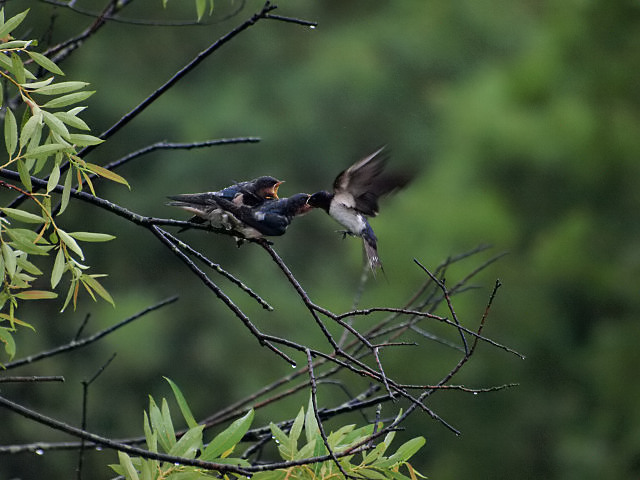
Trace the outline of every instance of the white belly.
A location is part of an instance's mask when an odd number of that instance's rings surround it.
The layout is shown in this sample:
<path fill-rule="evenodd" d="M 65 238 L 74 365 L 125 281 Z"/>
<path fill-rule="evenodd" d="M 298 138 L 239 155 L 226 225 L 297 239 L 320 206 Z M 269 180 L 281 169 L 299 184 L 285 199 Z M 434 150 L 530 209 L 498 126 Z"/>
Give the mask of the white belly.
<path fill-rule="evenodd" d="M 355 210 L 339 203 L 333 202 L 330 207 L 329 214 L 339 223 L 343 226 L 351 233 L 359 236 L 366 226 L 366 220 L 362 214 L 355 212 Z"/>

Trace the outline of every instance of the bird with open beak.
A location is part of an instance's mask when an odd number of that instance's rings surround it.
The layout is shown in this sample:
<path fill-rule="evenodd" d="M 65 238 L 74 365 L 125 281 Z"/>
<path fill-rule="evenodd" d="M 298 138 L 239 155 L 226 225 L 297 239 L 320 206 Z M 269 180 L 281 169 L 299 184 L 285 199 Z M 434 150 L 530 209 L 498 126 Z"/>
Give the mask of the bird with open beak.
<path fill-rule="evenodd" d="M 167 205 L 179 207 L 194 214 L 188 221 L 199 224 L 208 224 L 216 228 L 222 228 L 226 230 L 230 230 L 237 226 L 237 220 L 230 217 L 228 211 L 220 206 L 215 200 L 222 199 L 231 203 L 236 206 L 258 207 L 268 200 L 278 199 L 277 190 L 283 182 L 271 176 L 263 176 L 252 180 L 236 183 L 219 191 L 169 196 L 172 201 Z"/>

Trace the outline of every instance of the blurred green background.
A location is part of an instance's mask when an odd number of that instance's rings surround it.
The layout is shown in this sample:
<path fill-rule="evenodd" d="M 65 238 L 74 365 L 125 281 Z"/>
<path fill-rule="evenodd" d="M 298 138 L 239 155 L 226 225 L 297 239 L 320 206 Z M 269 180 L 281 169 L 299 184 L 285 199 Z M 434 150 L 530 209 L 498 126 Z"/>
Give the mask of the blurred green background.
<path fill-rule="evenodd" d="M 409 434 L 426 436 L 427 443 L 414 463 L 428 478 L 444 480 L 464 478 L 640 479 L 640 324 L 639 319 L 640 213 L 640 5 L 633 1 L 545 0 L 536 2 L 496 0 L 282 1 L 276 13 L 318 21 L 318 28 L 262 20 L 211 57 L 87 159 L 102 165 L 155 141 L 189 142 L 229 136 L 260 136 L 261 143 L 187 151 L 158 151 L 119 169 L 133 189 L 100 183 L 99 194 L 141 214 L 184 219 L 184 215 L 164 205 L 166 195 L 215 189 L 266 173 L 286 180 L 280 195 L 328 188 L 337 172 L 382 144 L 388 144 L 396 166 L 417 166 L 421 173 L 408 189 L 384 201 L 380 217 L 371 222 L 378 235 L 387 278 L 368 282 L 362 306 L 400 306 L 424 280 L 412 258 L 432 269 L 447 257 L 489 242 L 495 250 L 467 260 L 451 272 L 453 283 L 495 252 L 511 252 L 474 280 L 481 287 L 455 300 L 464 324 L 477 324 L 496 277 L 503 283 L 484 334 L 527 355 L 525 362 L 483 344 L 458 381 L 474 388 L 518 382 L 518 388 L 481 395 L 441 392 L 428 405 L 463 432 L 459 438 L 429 418 L 414 417 Z M 21 307 L 21 315 L 39 329 L 18 334 L 19 357 L 69 341 L 87 313 L 92 314 L 87 331 L 97 331 L 170 295 L 178 294 L 182 300 L 85 349 L 10 373 L 66 375 L 65 385 L 3 385 L 2 394 L 76 425 L 80 421 L 81 385 L 116 351 L 117 357 L 90 389 L 88 429 L 117 438 L 140 434 L 147 395 L 171 396 L 162 374 L 179 384 L 200 418 L 291 371 L 290 367 L 263 348 L 193 276 L 150 235 L 112 215 L 76 203 L 61 219 L 66 228 L 114 233 L 119 239 L 87 251 L 92 271 L 110 273 L 104 283 L 116 300 L 117 309 L 83 298 L 76 312 L 60 316 L 57 302 Z M 99 134 L 156 89 L 203 48 L 262 7 L 260 2 L 218 1 L 207 25 L 187 27 L 148 26 L 111 22 L 61 65 L 69 79 L 89 81 L 96 91 L 83 117 Z M 336 225 L 320 211 L 296 221 L 275 247 L 316 303 L 338 312 L 350 309 L 358 285 L 362 262 L 360 242 L 335 235 Z M 304 340 L 321 336 L 265 253 L 253 244 L 237 249 L 229 238 L 188 231 L 182 237 L 236 274 L 277 308 L 267 314 L 222 280 L 220 284 L 265 331 Z M 93 18 L 40 1 L 4 1 L 7 16 L 32 7 L 20 36 L 44 40 L 55 15 L 49 41 L 54 44 L 80 32 Z M 0 458 L 0 478 L 70 478 L 76 461 L 74 452 Z M 433 383 L 456 362 L 450 351 L 426 343 L 426 357 L 383 358 L 396 371 L 412 367 L 411 375 Z M 138 0 L 122 11 L 121 17 L 162 22 L 194 19 L 192 1 L 172 0 L 164 11 L 160 1 Z M 69 439 L 5 412 L 0 412 L 0 444 Z M 113 453 L 92 454 L 85 478 L 109 478 Z M 303 394 L 259 421 L 289 419 L 306 400 Z M 328 389 L 321 398 L 330 406 L 345 400 L 344 394 Z M 105 2 L 78 0 L 75 7 L 97 13 Z"/>

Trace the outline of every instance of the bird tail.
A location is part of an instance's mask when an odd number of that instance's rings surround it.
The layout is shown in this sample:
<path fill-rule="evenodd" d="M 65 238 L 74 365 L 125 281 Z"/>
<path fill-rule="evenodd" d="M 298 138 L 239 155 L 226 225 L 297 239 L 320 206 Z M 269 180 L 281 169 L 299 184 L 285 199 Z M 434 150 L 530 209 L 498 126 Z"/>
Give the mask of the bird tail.
<path fill-rule="evenodd" d="M 371 227 L 367 224 L 367 228 L 362 235 L 364 248 L 367 258 L 370 267 L 375 276 L 376 268 L 382 268 L 382 264 L 378 255 L 377 248 L 377 239 Z"/>

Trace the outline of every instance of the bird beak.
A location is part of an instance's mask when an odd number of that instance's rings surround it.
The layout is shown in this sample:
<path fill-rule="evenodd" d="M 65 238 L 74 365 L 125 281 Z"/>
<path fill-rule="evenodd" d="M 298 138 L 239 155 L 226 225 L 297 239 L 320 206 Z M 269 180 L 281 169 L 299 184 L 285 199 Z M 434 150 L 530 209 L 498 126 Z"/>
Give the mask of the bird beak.
<path fill-rule="evenodd" d="M 282 183 L 284 183 L 284 181 L 280 181 L 274 185 L 270 193 L 271 197 L 276 198 L 274 199 L 279 199 L 278 195 L 277 194 L 279 188 Z"/>

